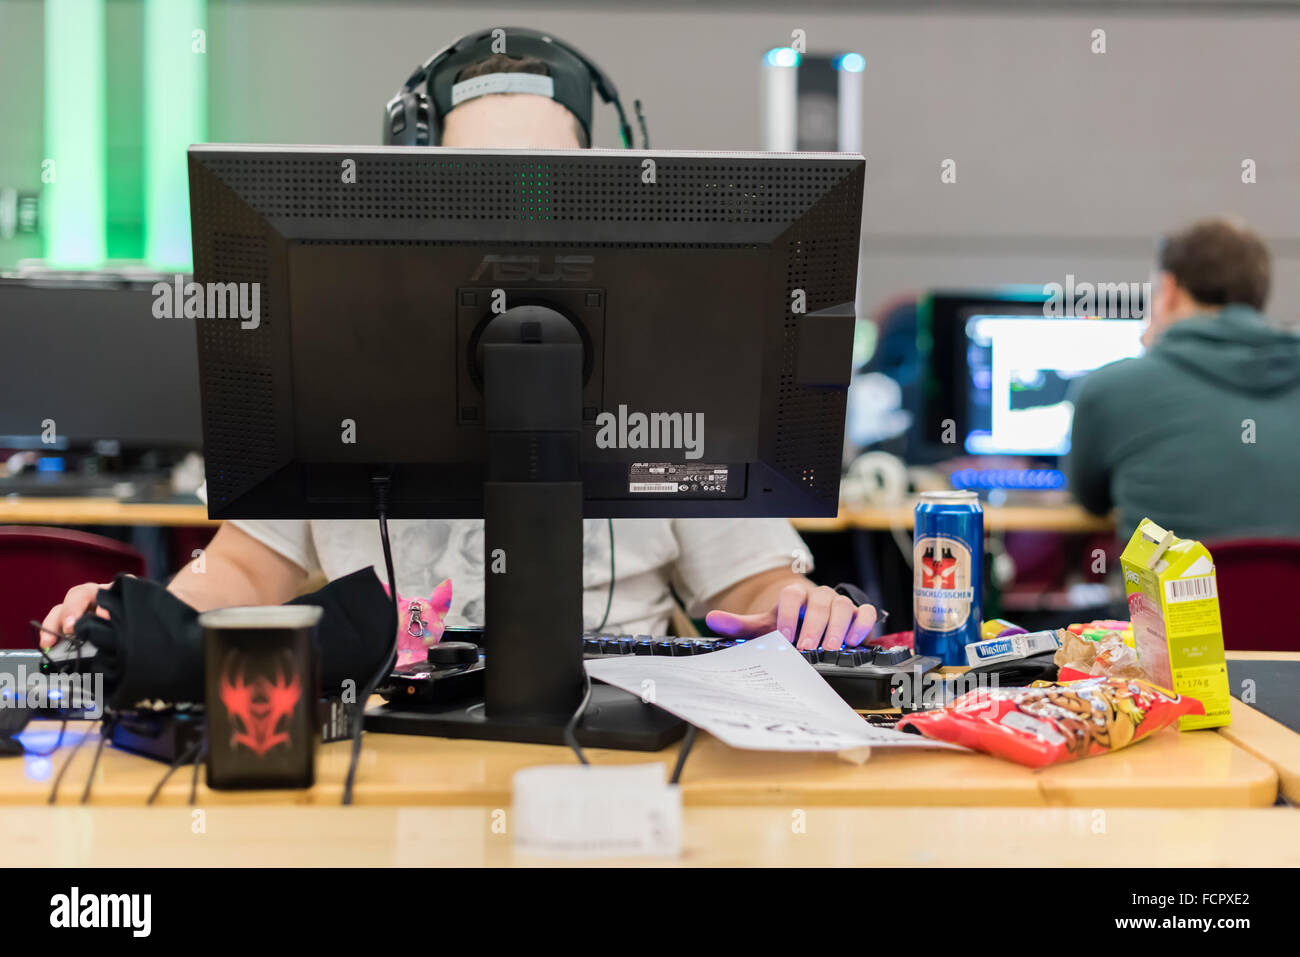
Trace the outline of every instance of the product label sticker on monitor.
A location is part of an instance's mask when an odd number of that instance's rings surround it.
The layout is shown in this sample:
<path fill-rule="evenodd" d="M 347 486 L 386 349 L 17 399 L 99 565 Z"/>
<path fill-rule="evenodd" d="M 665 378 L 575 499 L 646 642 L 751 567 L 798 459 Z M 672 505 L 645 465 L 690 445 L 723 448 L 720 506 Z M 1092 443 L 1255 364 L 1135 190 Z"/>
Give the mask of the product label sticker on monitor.
<path fill-rule="evenodd" d="M 966 322 L 970 428 L 965 442 L 968 453 L 987 454 L 1060 456 L 1069 452 L 1073 410 L 1069 395 L 1075 381 L 1106 364 L 1141 354 L 1141 320 L 1070 319 L 1017 316 L 975 315 Z"/>

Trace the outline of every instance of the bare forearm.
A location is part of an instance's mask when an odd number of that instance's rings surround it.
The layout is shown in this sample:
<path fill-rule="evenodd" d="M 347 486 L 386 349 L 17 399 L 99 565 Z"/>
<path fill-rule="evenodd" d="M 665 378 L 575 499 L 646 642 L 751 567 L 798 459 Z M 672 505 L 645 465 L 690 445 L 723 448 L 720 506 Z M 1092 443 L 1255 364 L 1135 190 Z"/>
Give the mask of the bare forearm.
<path fill-rule="evenodd" d="M 303 570 L 233 526 L 224 525 L 201 555 L 182 569 L 168 585 L 169 591 L 198 611 L 238 605 L 266 605 L 281 604 L 298 594 L 307 577 Z"/>
<path fill-rule="evenodd" d="M 747 578 L 720 593 L 707 603 L 710 608 L 741 614 L 764 612 L 776 606 L 783 588 L 793 584 L 811 591 L 815 586 L 809 579 L 786 568 L 777 568 Z"/>
<path fill-rule="evenodd" d="M 840 649 L 842 643 L 854 647 L 865 641 L 876 621 L 876 609 L 869 604 L 857 605 L 849 598 L 826 586 L 817 586 L 808 579 L 790 569 L 778 568 L 745 579 L 714 597 L 706 620 L 710 628 L 720 634 L 730 636 L 758 636 L 775 630 L 791 641 L 796 641 L 800 649 L 811 649 L 819 645 L 828 650 Z"/>

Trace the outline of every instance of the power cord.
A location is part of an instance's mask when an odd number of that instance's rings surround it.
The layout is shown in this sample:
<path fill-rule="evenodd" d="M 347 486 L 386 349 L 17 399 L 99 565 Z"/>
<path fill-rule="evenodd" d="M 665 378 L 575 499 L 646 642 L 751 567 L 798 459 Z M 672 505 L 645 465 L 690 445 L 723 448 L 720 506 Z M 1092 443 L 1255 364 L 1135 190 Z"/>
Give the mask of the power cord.
<path fill-rule="evenodd" d="M 173 761 L 166 772 L 153 789 L 146 801 L 146 805 L 152 805 L 171 776 L 181 766 L 193 760 L 197 767 L 198 757 L 202 744 L 201 740 L 195 740 L 193 744 Z"/>
<path fill-rule="evenodd" d="M 83 805 L 88 803 L 93 788 L 94 776 L 105 746 L 112 732 L 114 721 L 106 716 L 100 723 L 100 737 L 80 801 Z"/>
<path fill-rule="evenodd" d="M 576 729 L 590 701 L 591 695 L 591 679 L 583 665 L 584 693 L 576 710 L 564 729 L 564 740 L 574 753 L 580 763 L 586 765 L 590 764 L 577 740 Z M 603 631 L 608 621 L 612 605 L 615 583 L 615 539 L 612 518 L 607 518 L 610 548 L 610 581 L 607 596 L 607 602 L 603 617 L 595 629 L 598 634 Z"/>
<path fill-rule="evenodd" d="M 56 804 L 60 785 L 63 778 L 76 754 L 89 736 L 91 731 L 87 730 L 70 750 L 67 757 L 54 779 L 48 799 L 50 805 Z"/>
<path fill-rule="evenodd" d="M 596 629 L 597 634 L 602 632 L 608 621 L 611 609 L 615 583 L 615 542 L 612 518 L 607 518 L 610 548 L 610 581 L 607 596 L 607 602 L 604 614 Z"/>
<path fill-rule="evenodd" d="M 83 642 L 75 638 L 75 634 L 69 635 L 46 628 L 39 622 L 32 620 L 28 622 L 33 629 L 37 642 L 37 649 L 55 674 L 66 673 L 49 656 L 39 644 L 40 633 L 44 632 L 52 635 L 59 639 L 73 639 L 76 654 L 74 672 L 80 674 L 81 649 Z M 48 751 L 27 751 L 26 753 L 39 757 L 49 757 L 60 748 L 64 739 L 68 724 L 70 708 L 64 707 L 59 733 L 53 746 Z"/>
<path fill-rule="evenodd" d="M 352 733 L 352 750 L 343 793 L 342 805 L 350 805 L 352 801 L 355 777 L 359 761 L 365 707 L 370 697 L 386 677 L 391 674 L 397 659 L 397 626 L 399 619 L 399 608 L 392 553 L 388 527 L 389 495 L 391 488 L 391 478 L 385 475 L 372 476 L 372 480 L 393 616 L 393 625 L 390 630 L 392 647 L 383 665 L 366 685 L 358 698 Z"/>
<path fill-rule="evenodd" d="M 590 763 L 576 737 L 576 728 L 589 703 L 591 696 L 591 678 L 583 666 L 584 692 L 578 707 L 564 728 L 564 739 L 582 765 L 589 765 Z"/>
<path fill-rule="evenodd" d="M 670 780 L 670 784 L 678 784 L 688 757 L 691 752 L 697 736 L 697 726 L 689 724 Z"/>
<path fill-rule="evenodd" d="M 197 784 L 198 780 L 199 768 L 206 758 L 207 740 L 207 726 L 205 721 L 205 723 L 200 742 L 199 752 L 195 759 L 191 780 L 191 785 L 188 804 L 192 805 L 196 804 Z"/>

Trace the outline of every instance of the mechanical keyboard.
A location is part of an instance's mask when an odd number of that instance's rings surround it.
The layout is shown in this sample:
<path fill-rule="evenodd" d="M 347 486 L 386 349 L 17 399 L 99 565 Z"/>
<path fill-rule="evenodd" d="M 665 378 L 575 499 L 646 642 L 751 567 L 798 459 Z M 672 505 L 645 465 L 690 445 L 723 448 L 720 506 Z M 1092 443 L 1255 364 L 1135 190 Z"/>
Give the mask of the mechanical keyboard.
<path fill-rule="evenodd" d="M 912 649 L 904 647 L 882 648 L 866 645 L 837 651 L 801 650 L 801 654 L 848 704 L 858 710 L 885 710 L 895 708 L 892 692 L 892 681 L 896 675 L 925 675 L 938 669 L 942 663 L 937 657 L 916 655 Z M 583 639 L 584 658 L 597 658 L 636 655 L 683 656 L 709 653 L 743 644 L 745 639 L 676 638 L 639 635 L 585 635 Z"/>

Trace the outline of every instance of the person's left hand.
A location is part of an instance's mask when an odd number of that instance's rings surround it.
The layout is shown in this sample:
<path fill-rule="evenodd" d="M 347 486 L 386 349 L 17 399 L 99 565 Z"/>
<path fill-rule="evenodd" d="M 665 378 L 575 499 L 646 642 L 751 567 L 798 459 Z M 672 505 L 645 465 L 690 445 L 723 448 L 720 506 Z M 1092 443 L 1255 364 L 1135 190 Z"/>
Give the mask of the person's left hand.
<path fill-rule="evenodd" d="M 776 630 L 803 651 L 820 646 L 827 650 L 838 650 L 841 646 L 856 647 L 865 641 L 877 619 L 876 607 L 868 604 L 858 605 L 829 587 L 791 583 L 780 590 L 776 605 L 770 611 L 756 614 L 737 614 L 719 610 L 709 611 L 705 622 L 715 633 L 729 637 L 755 637 Z"/>

